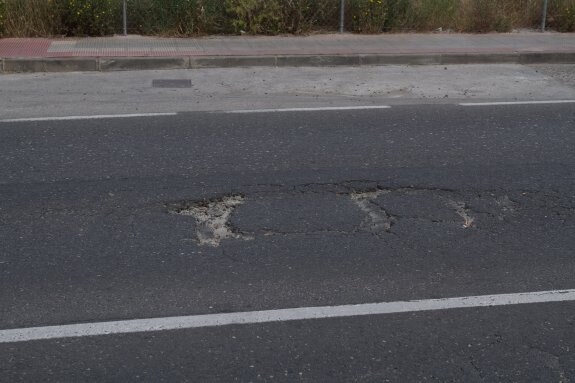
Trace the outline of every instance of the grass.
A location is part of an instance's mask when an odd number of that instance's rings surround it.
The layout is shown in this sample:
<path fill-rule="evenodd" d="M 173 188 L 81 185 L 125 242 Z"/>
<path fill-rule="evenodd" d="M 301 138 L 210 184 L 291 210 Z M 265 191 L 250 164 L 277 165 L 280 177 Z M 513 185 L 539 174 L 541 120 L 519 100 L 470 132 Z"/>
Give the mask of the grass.
<path fill-rule="evenodd" d="M 337 30 L 339 23 L 339 0 L 128 0 L 129 32 L 135 34 L 173 36 L 250 33 L 254 34 L 305 33 Z M 541 22 L 542 0 L 346 0 L 347 29 L 359 33 L 370 33 L 447 30 L 458 32 L 483 33 L 495 31 L 506 32 L 516 28 L 538 28 Z M 122 32 L 121 0 L 0 0 L 0 36 L 29 37 L 64 35 L 106 35 Z M 575 0 L 549 0 L 548 24 L 550 28 L 564 32 L 575 31 Z"/>
<path fill-rule="evenodd" d="M 16 37 L 36 37 L 52 35 L 56 24 L 54 11 L 49 1 L 28 1 L 0 0 L 0 34 Z"/>

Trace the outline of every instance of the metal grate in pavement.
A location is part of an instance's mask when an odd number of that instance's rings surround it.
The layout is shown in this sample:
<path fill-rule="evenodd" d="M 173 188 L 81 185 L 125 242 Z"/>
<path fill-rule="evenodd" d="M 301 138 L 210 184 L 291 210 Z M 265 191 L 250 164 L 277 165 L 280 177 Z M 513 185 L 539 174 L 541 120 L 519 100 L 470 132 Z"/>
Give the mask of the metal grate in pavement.
<path fill-rule="evenodd" d="M 191 80 L 183 79 L 154 79 L 152 82 L 152 87 L 155 88 L 191 88 L 192 84 Z"/>

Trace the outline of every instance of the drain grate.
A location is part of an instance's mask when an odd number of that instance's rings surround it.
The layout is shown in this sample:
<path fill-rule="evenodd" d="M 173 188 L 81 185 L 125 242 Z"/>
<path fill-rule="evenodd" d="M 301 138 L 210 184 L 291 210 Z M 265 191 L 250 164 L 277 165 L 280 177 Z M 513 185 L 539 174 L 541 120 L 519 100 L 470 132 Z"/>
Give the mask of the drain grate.
<path fill-rule="evenodd" d="M 183 79 L 156 79 L 152 80 L 152 87 L 155 88 L 191 88 L 192 84 L 191 80 Z"/>

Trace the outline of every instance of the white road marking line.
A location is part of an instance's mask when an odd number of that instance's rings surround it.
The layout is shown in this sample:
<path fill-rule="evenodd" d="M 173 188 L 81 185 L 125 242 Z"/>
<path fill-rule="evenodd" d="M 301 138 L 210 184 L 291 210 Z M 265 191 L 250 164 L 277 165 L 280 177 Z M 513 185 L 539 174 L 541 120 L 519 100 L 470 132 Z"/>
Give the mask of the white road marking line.
<path fill-rule="evenodd" d="M 338 107 L 330 107 L 296 108 L 264 109 L 242 110 L 223 111 L 223 113 L 230 114 L 238 114 L 261 113 L 289 112 L 299 112 L 322 111 L 336 111 L 359 110 L 368 110 L 389 109 L 392 107 L 385 105 L 383 106 L 360 106 Z"/>
<path fill-rule="evenodd" d="M 173 116 L 177 115 L 177 113 L 143 113 L 141 114 L 130 114 L 108 115 L 77 116 L 52 117 L 30 118 L 10 119 L 6 119 L 0 120 L 0 122 L 29 122 L 52 121 L 82 120 L 99 119 L 128 118 L 143 117 Z"/>
<path fill-rule="evenodd" d="M 549 100 L 545 101 L 525 101 L 503 102 L 495 102 L 473 103 L 460 103 L 459 106 L 494 106 L 517 105 L 529 105 L 552 104 L 564 104 L 575 103 L 575 100 Z"/>
<path fill-rule="evenodd" d="M 90 323 L 16 329 L 0 330 L 0 343 L 10 343 L 52 339 L 134 333 L 188 329 L 234 325 L 241 325 L 302 320 L 349 317 L 454 309 L 557 302 L 575 301 L 575 289 L 536 292 L 450 298 L 368 304 L 297 308 L 262 311 L 173 317 Z"/>

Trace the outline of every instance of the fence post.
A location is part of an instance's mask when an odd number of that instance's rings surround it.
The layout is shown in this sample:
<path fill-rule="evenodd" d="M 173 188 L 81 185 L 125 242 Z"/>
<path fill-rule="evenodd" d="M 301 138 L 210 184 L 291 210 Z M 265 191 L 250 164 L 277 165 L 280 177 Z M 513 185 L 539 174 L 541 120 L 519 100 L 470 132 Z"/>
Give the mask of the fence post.
<path fill-rule="evenodd" d="M 127 36 L 127 0 L 123 0 L 123 35 L 126 36 Z"/>
<path fill-rule="evenodd" d="M 344 33 L 345 29 L 345 0 L 341 0 L 340 13 L 340 26 L 339 31 L 340 33 Z"/>
<path fill-rule="evenodd" d="M 548 0 L 544 0 L 543 7 L 542 23 L 541 28 L 542 32 L 545 32 L 546 30 L 546 23 L 548 7 Z"/>

